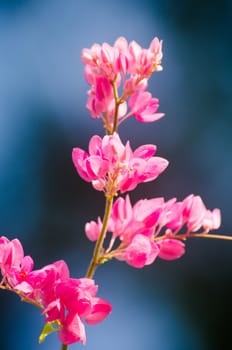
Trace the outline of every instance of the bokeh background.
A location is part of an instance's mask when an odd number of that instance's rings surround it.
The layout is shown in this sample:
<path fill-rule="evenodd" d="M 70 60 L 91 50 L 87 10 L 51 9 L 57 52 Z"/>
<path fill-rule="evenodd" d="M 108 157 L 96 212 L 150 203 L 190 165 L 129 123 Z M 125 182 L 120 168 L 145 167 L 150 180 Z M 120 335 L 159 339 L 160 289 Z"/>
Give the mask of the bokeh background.
<path fill-rule="evenodd" d="M 144 125 L 131 120 L 124 123 L 120 131 L 124 141 L 130 138 L 133 147 L 146 143 L 156 143 L 160 155 L 170 160 L 170 167 L 153 183 L 140 185 L 131 195 L 133 201 L 144 197 L 163 196 L 167 199 L 176 196 L 180 199 L 191 193 L 201 194 L 208 208 L 220 207 L 222 211 L 223 221 L 220 234 L 232 234 L 231 204 L 232 192 L 232 2 L 228 0 L 203 1 L 133 0 L 102 1 L 66 0 L 0 0 L 0 234 L 10 238 L 19 237 L 24 245 L 26 254 L 32 255 L 38 268 L 59 259 L 66 259 L 74 276 L 84 276 L 94 246 L 85 237 L 83 229 L 85 222 L 95 218 L 103 212 L 103 197 L 77 176 L 71 160 L 71 149 L 76 146 L 86 148 L 90 137 L 96 133 L 103 135 L 102 126 L 95 120 L 91 120 L 85 107 L 87 86 L 83 77 L 83 66 L 80 60 L 81 48 L 106 41 L 112 44 L 119 35 L 138 42 L 146 48 L 155 35 L 164 40 L 164 71 L 153 75 L 149 90 L 160 99 L 160 110 L 167 116 L 156 123 Z M 173 262 L 158 260 L 151 266 L 138 271 L 120 262 L 110 262 L 97 271 L 95 278 L 100 287 L 99 295 L 111 301 L 113 305 L 113 313 L 105 322 L 95 327 L 87 327 L 87 344 L 85 349 L 182 350 L 200 350 L 229 349 L 231 344 L 232 280 L 232 243 L 224 241 L 188 240 L 186 256 Z M 0 291 L 1 318 L 0 323 L 0 349 L 36 350 L 60 349 L 56 334 L 51 336 L 40 346 L 36 340 L 44 323 L 37 309 L 20 302 L 16 296 Z M 74 344 L 70 349 L 81 349 L 83 344 Z"/>

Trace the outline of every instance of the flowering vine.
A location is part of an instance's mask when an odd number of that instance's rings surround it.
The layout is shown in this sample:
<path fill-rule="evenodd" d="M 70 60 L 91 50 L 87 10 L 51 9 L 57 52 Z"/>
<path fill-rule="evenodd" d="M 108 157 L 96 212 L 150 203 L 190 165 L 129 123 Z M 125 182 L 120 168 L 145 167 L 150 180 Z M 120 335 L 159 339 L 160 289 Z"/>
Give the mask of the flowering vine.
<path fill-rule="evenodd" d="M 72 157 L 75 168 L 82 179 L 91 183 L 95 190 L 102 191 L 105 197 L 105 212 L 103 216 L 86 223 L 85 232 L 89 240 L 96 242 L 93 254 L 85 278 L 71 278 L 68 267 L 62 259 L 37 270 L 33 269 L 34 263 L 32 257 L 24 255 L 23 247 L 18 239 L 9 240 L 6 236 L 0 237 L 0 269 L 2 276 L 0 288 L 18 294 L 21 299 L 38 307 L 44 316 L 45 324 L 38 342 L 42 342 L 51 332 L 57 332 L 62 345 L 62 350 L 66 350 L 70 344 L 80 341 L 85 345 L 86 339 L 84 322 L 91 325 L 101 322 L 110 314 L 112 307 L 109 302 L 97 296 L 98 288 L 93 277 L 98 266 L 114 258 L 123 261 L 136 268 L 141 268 L 154 262 L 156 258 L 171 260 L 180 258 L 185 252 L 185 240 L 195 237 L 224 239 L 231 240 L 231 236 L 214 235 L 208 232 L 219 228 L 221 223 L 220 209 L 207 209 L 200 196 L 191 194 L 181 201 L 174 198 L 167 200 L 160 198 L 141 199 L 132 205 L 128 194 L 122 197 L 124 193 L 134 190 L 141 183 L 155 180 L 168 167 L 168 161 L 155 155 L 157 147 L 151 144 L 142 145 L 133 151 L 128 140 L 124 146 L 120 138 L 119 127 L 130 116 L 142 123 L 157 121 L 165 115 L 158 112 L 159 101 L 147 91 L 149 79 L 153 73 L 162 71 L 162 42 L 155 37 L 146 50 L 134 41 L 128 43 L 125 38 L 119 37 L 112 47 L 106 43 L 93 45 L 90 49 L 83 49 L 82 56 L 86 81 L 90 85 L 86 107 L 90 111 L 91 117 L 102 121 L 105 132 L 105 136 L 93 135 L 89 142 L 88 153 L 79 147 L 73 148 Z"/>

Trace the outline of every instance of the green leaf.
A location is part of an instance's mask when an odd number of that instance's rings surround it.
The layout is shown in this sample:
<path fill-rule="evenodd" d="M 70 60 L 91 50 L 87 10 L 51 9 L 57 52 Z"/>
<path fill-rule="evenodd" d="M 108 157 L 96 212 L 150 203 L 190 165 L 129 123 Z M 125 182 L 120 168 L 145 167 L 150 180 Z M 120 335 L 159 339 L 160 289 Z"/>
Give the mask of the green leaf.
<path fill-rule="evenodd" d="M 56 323 L 54 328 L 54 322 L 47 322 L 44 326 L 40 335 L 38 339 L 38 343 L 41 344 L 45 339 L 48 335 L 59 330 L 57 327 Z"/>

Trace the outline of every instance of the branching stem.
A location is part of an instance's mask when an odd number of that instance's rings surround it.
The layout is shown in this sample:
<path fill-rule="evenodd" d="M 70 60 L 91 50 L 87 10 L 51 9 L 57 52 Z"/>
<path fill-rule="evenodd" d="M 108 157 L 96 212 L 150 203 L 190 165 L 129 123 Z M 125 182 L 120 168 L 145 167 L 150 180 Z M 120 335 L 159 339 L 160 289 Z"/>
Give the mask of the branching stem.
<path fill-rule="evenodd" d="M 104 241 L 107 230 L 108 221 L 110 216 L 113 203 L 113 196 L 108 196 L 110 197 L 106 197 L 106 199 L 105 212 L 101 231 L 98 239 L 96 243 L 93 255 L 88 269 L 86 275 L 87 278 L 92 278 L 98 265 L 99 265 L 99 259 L 101 255 Z"/>

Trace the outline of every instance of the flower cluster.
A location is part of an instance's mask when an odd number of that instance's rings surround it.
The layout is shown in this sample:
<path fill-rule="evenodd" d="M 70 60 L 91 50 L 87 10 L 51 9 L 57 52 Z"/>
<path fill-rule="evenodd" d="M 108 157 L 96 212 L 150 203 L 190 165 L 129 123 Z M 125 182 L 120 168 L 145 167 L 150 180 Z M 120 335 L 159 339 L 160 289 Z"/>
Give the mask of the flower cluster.
<path fill-rule="evenodd" d="M 83 49 L 82 54 L 82 60 L 85 65 L 85 76 L 87 83 L 92 86 L 88 93 L 87 107 L 90 111 L 93 118 L 97 118 L 102 120 L 107 131 L 108 132 L 116 131 L 117 126 L 128 117 L 133 116 L 140 122 L 151 122 L 159 119 L 165 115 L 162 113 L 156 113 L 159 106 L 159 102 L 157 98 L 153 98 L 151 94 L 146 91 L 148 84 L 148 80 L 153 72 L 162 70 L 161 62 L 162 58 L 162 42 L 155 38 L 152 41 L 148 49 L 142 48 L 137 42 L 133 41 L 128 44 L 127 40 L 123 36 L 116 40 L 113 47 L 106 43 L 102 45 L 95 44 L 89 49 Z M 121 96 L 117 93 L 120 89 Z M 114 120 L 116 115 L 118 120 Z"/>
<path fill-rule="evenodd" d="M 139 183 L 153 180 L 167 168 L 168 160 L 154 156 L 156 149 L 155 145 L 142 145 L 133 152 L 128 141 L 124 147 L 118 133 L 118 126 L 126 119 L 133 114 L 139 122 L 148 122 L 155 121 L 164 115 L 156 113 L 158 106 L 158 100 L 147 91 L 148 80 L 153 72 L 162 70 L 161 64 L 162 54 L 162 42 L 154 37 L 148 49 L 144 49 L 134 41 L 128 43 L 125 38 L 121 37 L 111 46 L 106 43 L 102 45 L 94 44 L 91 48 L 82 50 L 82 59 L 85 65 L 85 77 L 91 88 L 88 92 L 88 98 L 87 107 L 90 111 L 92 117 L 101 119 L 107 134 L 102 138 L 96 135 L 91 138 L 88 153 L 79 148 L 74 148 L 72 158 L 77 171 L 84 180 L 90 182 L 96 190 L 104 191 L 109 209 L 106 210 L 103 221 L 99 216 L 97 222 L 93 221 L 86 223 L 85 228 L 86 235 L 90 240 L 100 242 L 98 252 L 92 262 L 93 272 L 97 265 L 110 259 L 114 258 L 125 261 L 132 266 L 139 268 L 152 263 L 158 257 L 168 260 L 177 259 L 185 253 L 185 246 L 183 242 L 186 238 L 194 236 L 206 236 L 210 230 L 217 229 L 220 225 L 220 209 L 215 209 L 211 211 L 207 210 L 200 196 L 189 195 L 181 203 L 174 198 L 165 202 L 164 198 L 142 199 L 132 206 L 128 194 L 124 200 L 121 196 L 113 203 L 114 197 L 118 195 L 135 189 Z M 109 246 L 103 249 L 104 241 L 108 231 L 111 236 Z"/>
<path fill-rule="evenodd" d="M 2 289 L 6 289 L 16 293 L 25 301 L 35 305 L 42 310 L 47 324 L 55 325 L 57 328 L 51 328 L 51 331 L 58 331 L 60 341 L 64 344 L 70 344 L 79 341 L 86 342 L 85 327 L 84 329 L 83 319 L 89 324 L 95 324 L 102 321 L 111 311 L 111 305 L 103 299 L 96 297 L 98 287 L 92 279 L 86 278 L 74 279 L 70 277 L 68 266 L 63 260 L 57 261 L 38 270 L 33 270 L 33 259 L 29 256 L 24 256 L 23 247 L 18 239 L 9 240 L 7 237 L 0 237 L 0 268 L 2 276 L 2 280 L 0 285 Z M 41 339 L 44 338 L 42 333 Z"/>
<path fill-rule="evenodd" d="M 139 184 L 154 180 L 168 167 L 168 161 L 155 155 L 157 148 L 152 144 L 142 145 L 133 151 L 128 140 L 124 146 L 117 129 L 128 117 L 133 116 L 140 122 L 154 122 L 165 115 L 157 112 L 160 102 L 147 91 L 148 81 L 153 72 L 162 70 L 162 42 L 155 37 L 146 50 L 134 41 L 128 43 L 125 38 L 119 37 L 112 47 L 106 43 L 102 45 L 95 44 L 89 49 L 82 49 L 82 60 L 85 66 L 85 75 L 87 82 L 91 87 L 88 93 L 87 107 L 92 117 L 102 121 L 106 134 L 102 137 L 95 135 L 90 139 L 88 153 L 79 147 L 73 148 L 72 157 L 75 168 L 82 179 L 91 183 L 95 189 L 104 193 L 105 199 L 105 212 L 103 217 L 86 223 L 85 230 L 87 237 L 92 241 L 96 241 L 94 251 L 85 277 L 79 279 L 71 278 L 68 267 L 62 259 L 37 270 L 33 270 L 34 263 L 30 256 L 25 256 L 22 246 L 18 239 L 9 240 L 5 237 L 0 237 L 0 269 L 2 276 L 0 287 L 18 294 L 22 300 L 33 304 L 42 310 L 46 323 L 39 340 L 43 341 L 47 334 L 57 330 L 62 346 L 62 350 L 67 350 L 69 344 L 79 341 L 85 344 L 86 338 L 83 320 L 88 324 L 96 324 L 106 318 L 111 311 L 111 303 L 96 296 L 98 288 L 92 278 L 98 266 L 113 258 L 124 261 L 133 267 L 140 268 L 153 263 L 157 257 L 168 260 L 179 259 L 185 252 L 185 240 L 190 237 L 204 237 L 228 239 L 228 237 L 209 234 L 209 231 L 219 228 L 221 220 L 220 209 L 207 210 L 200 196 L 189 195 L 182 202 L 174 198 L 167 201 L 162 198 L 142 199 L 132 205 L 128 194 L 123 198 L 118 196 L 135 189 Z"/>
<path fill-rule="evenodd" d="M 110 259 L 114 257 L 120 260 L 124 260 L 129 264 L 137 268 L 141 268 L 154 262 L 157 257 L 168 260 L 173 260 L 179 258 L 185 253 L 184 240 L 200 230 L 202 234 L 206 234 L 211 230 L 219 228 L 220 224 L 220 209 L 214 209 L 213 211 L 207 210 L 202 200 L 199 196 L 190 195 L 181 202 L 177 202 L 175 198 L 165 202 L 163 198 L 144 199 L 140 200 L 132 207 L 128 194 L 125 199 L 120 196 L 114 203 L 108 223 L 107 231 L 112 235 L 109 247 L 107 248 L 103 259 Z M 85 229 L 87 237 L 93 242 L 99 238 L 102 227 L 102 221 L 99 217 L 97 222 L 93 221 L 86 223 Z M 120 242 L 115 249 L 115 243 L 118 240 Z"/>
<path fill-rule="evenodd" d="M 80 176 L 85 180 L 92 183 L 94 188 L 98 190 L 103 191 L 108 195 L 115 195 L 119 191 L 122 193 L 133 190 L 139 183 L 151 181 L 158 177 L 159 174 L 164 171 L 168 164 L 167 160 L 161 157 L 153 156 L 156 151 L 156 145 L 144 145 L 138 148 L 133 152 L 128 141 L 125 146 L 122 143 L 118 134 L 114 133 L 113 135 L 107 135 L 102 138 L 96 135 L 92 137 L 89 143 L 89 154 L 79 148 L 74 148 L 73 151 L 72 156 L 74 164 Z"/>

